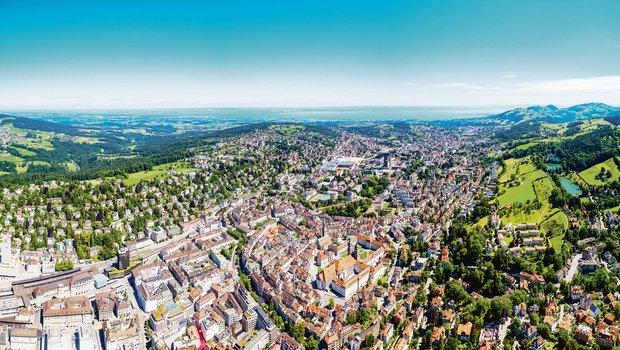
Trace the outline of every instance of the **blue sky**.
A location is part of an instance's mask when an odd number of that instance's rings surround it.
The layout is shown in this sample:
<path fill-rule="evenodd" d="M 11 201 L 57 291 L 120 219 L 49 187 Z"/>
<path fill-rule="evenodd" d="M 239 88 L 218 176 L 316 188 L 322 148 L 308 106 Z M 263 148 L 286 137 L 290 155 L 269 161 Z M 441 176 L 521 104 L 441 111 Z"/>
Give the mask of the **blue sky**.
<path fill-rule="evenodd" d="M 10 108 L 266 106 L 401 105 L 523 105 L 551 103 L 561 105 L 597 101 L 620 105 L 620 1 L 525 0 L 415 1 L 314 0 L 210 1 L 47 1 L 5 0 L 0 2 L 0 107 Z"/>

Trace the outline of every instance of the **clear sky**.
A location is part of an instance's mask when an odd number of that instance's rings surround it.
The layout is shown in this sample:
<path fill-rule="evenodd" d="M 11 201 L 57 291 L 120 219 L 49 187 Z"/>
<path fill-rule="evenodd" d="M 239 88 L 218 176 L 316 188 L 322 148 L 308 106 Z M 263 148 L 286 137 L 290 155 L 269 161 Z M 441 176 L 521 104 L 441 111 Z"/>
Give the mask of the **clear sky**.
<path fill-rule="evenodd" d="M 615 0 L 468 0 L 441 1 L 391 0 L 323 0 L 301 1 L 290 0 L 144 1 L 51 1 L 1 0 L 0 8 L 0 108 L 73 108 L 264 106 L 402 105 L 486 105 L 573 104 L 592 101 L 620 105 L 620 2 Z"/>

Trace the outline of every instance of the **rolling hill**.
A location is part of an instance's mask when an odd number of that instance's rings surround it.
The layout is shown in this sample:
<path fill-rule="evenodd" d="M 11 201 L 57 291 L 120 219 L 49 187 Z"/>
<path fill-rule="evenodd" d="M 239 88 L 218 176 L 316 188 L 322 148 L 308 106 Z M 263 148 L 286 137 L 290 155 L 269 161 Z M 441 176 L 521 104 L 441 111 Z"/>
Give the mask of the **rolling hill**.
<path fill-rule="evenodd" d="M 503 123 L 510 124 L 514 124 L 531 121 L 543 121 L 556 123 L 560 123 L 614 116 L 620 116 L 620 107 L 611 106 L 601 103 L 588 103 L 565 108 L 559 108 L 553 105 L 541 106 L 532 106 L 524 108 L 518 108 L 494 115 L 489 116 L 488 118 Z"/>

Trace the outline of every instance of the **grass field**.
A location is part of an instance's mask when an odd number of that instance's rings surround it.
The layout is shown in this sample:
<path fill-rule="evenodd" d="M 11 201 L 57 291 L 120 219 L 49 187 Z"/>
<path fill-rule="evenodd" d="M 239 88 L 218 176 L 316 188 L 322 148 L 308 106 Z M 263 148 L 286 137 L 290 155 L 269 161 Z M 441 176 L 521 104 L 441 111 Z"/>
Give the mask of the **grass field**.
<path fill-rule="evenodd" d="M 75 143 L 79 143 L 94 144 L 101 143 L 101 141 L 100 140 L 96 138 L 82 137 L 79 137 L 75 138 Z"/>
<path fill-rule="evenodd" d="M 28 164 L 37 165 L 51 166 L 50 165 L 50 163 L 43 161 L 35 161 L 37 160 L 28 162 Z"/>
<path fill-rule="evenodd" d="M 151 180 L 161 178 L 167 176 L 167 171 L 172 170 L 178 173 L 187 173 L 197 171 L 197 169 L 191 167 L 190 163 L 186 162 L 176 162 L 174 163 L 163 164 L 155 167 L 152 170 L 129 174 L 128 173 L 127 178 L 123 179 L 123 183 L 128 186 L 136 184 L 143 180 Z"/>
<path fill-rule="evenodd" d="M 599 186 L 617 179 L 620 178 L 620 172 L 612 157 L 604 162 L 595 165 L 579 173 L 579 176 L 586 182 L 590 185 L 594 185 Z M 600 180 L 595 177 L 600 173 L 601 168 L 605 168 L 609 172 L 611 173 L 611 177 L 607 178 L 604 182 Z"/>
<path fill-rule="evenodd" d="M 542 231 L 546 231 L 545 228 L 549 222 L 554 221 L 561 225 L 565 229 L 567 229 L 569 225 L 568 219 L 564 212 L 558 209 L 556 209 L 553 214 L 546 219 L 542 224 Z M 563 232 L 562 234 L 549 237 L 549 243 L 555 250 L 557 252 L 561 251 L 564 236 Z"/>
<path fill-rule="evenodd" d="M 77 170 L 78 169 L 78 165 L 72 162 L 65 162 L 63 164 L 67 170 L 68 171 L 72 172 Z"/>
<path fill-rule="evenodd" d="M 613 213 L 618 213 L 618 211 L 620 208 L 620 206 L 616 206 L 605 210 L 605 212 L 609 211 Z"/>
<path fill-rule="evenodd" d="M 16 151 L 22 156 L 35 156 L 36 154 L 35 152 L 22 148 L 11 146 L 10 148 Z"/>
<path fill-rule="evenodd" d="M 27 132 L 21 129 L 16 128 L 11 124 L 6 124 L 5 127 L 13 134 L 23 136 L 27 135 Z"/>
<path fill-rule="evenodd" d="M 15 164 L 16 172 L 19 173 L 23 173 L 27 171 L 28 169 L 29 164 L 38 165 L 45 165 L 49 166 L 51 165 L 47 162 L 41 161 L 25 161 L 23 158 L 15 156 L 11 156 L 7 157 L 0 157 L 0 161 L 5 161 L 10 162 Z"/>
<path fill-rule="evenodd" d="M 521 159 L 510 159 L 506 160 L 506 172 L 500 179 L 500 184 L 499 191 L 506 191 L 497 198 L 499 206 L 503 206 L 507 204 L 518 202 L 524 203 L 529 200 L 532 201 L 536 198 L 536 193 L 534 189 L 534 182 L 538 179 L 548 177 L 543 171 L 537 170 L 533 164 L 529 162 L 526 157 Z M 514 177 L 516 181 L 510 180 Z"/>
<path fill-rule="evenodd" d="M 482 229 L 483 228 L 487 226 L 489 221 L 489 217 L 487 216 L 486 216 L 482 218 L 473 226 L 477 226 Z"/>
<path fill-rule="evenodd" d="M 291 125 L 287 126 L 284 126 L 276 127 L 276 130 L 280 133 L 284 135 L 293 135 L 298 133 L 304 130 L 305 128 L 304 126 L 300 125 Z"/>
<path fill-rule="evenodd" d="M 568 228 L 568 219 L 565 214 L 561 211 L 552 207 L 548 200 L 551 192 L 555 185 L 547 173 L 541 170 L 536 169 L 527 157 L 518 159 L 509 159 L 505 161 L 506 165 L 506 172 L 500 179 L 499 191 L 503 193 L 495 199 L 500 207 L 500 214 L 503 224 L 510 222 L 514 224 L 525 223 L 531 222 L 541 224 L 552 221 L 555 221 L 564 228 Z M 529 209 L 517 208 L 514 203 L 524 203 L 528 200 L 533 201 L 536 199 L 541 203 L 539 208 Z M 550 243 L 555 247 L 561 248 L 563 239 L 563 235 L 550 238 Z M 545 228 L 541 226 L 541 230 L 544 232 Z"/>
<path fill-rule="evenodd" d="M 54 146 L 53 145 L 50 141 L 46 140 L 34 139 L 27 139 L 15 143 L 16 145 L 20 145 L 26 147 L 38 149 L 48 150 L 49 151 L 54 150 Z"/>
<path fill-rule="evenodd" d="M 538 144 L 538 142 L 528 142 L 528 143 L 515 147 L 516 150 L 525 150 L 529 148 Z"/>
<path fill-rule="evenodd" d="M 25 159 L 15 156 L 11 156 L 13 155 L 6 157 L 0 157 L 0 161 L 4 161 L 13 163 L 18 164 L 23 162 L 24 160 Z"/>

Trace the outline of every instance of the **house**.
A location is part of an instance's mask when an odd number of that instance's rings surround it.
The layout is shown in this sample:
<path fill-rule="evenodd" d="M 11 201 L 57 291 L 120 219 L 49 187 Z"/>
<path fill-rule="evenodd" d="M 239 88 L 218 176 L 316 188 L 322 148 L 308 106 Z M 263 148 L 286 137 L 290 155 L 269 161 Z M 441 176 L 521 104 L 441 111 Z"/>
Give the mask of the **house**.
<path fill-rule="evenodd" d="M 571 287 L 571 300 L 574 302 L 579 301 L 581 298 L 583 294 L 582 288 L 580 286 L 576 285 L 575 285 Z"/>
<path fill-rule="evenodd" d="M 519 304 L 514 306 L 514 312 L 516 317 L 525 317 L 527 314 L 527 306 L 525 303 L 521 303 Z"/>
<path fill-rule="evenodd" d="M 592 334 L 592 330 L 589 326 L 585 325 L 582 324 L 577 326 L 574 337 L 578 342 L 582 344 L 586 344 L 588 343 L 590 339 Z"/>
<path fill-rule="evenodd" d="M 386 343 L 391 339 L 393 335 L 394 329 L 393 325 L 391 323 L 387 323 L 386 325 L 381 332 L 380 335 L 379 339 L 385 343 Z"/>
<path fill-rule="evenodd" d="M 457 332 L 456 334 L 460 341 L 461 341 L 465 342 L 469 340 L 472 332 L 473 324 L 470 322 L 468 322 L 464 324 L 459 324 L 457 328 Z"/>
<path fill-rule="evenodd" d="M 545 348 L 546 340 L 539 335 L 540 336 L 537 336 L 531 344 L 531 350 L 545 350 Z"/>
<path fill-rule="evenodd" d="M 600 329 L 597 334 L 597 338 L 596 338 L 598 345 L 602 348 L 606 349 L 610 349 L 614 347 L 616 343 L 617 339 L 617 335 L 607 328 L 603 328 L 605 329 Z"/>
<path fill-rule="evenodd" d="M 442 313 L 442 324 L 451 323 L 454 317 L 454 315 L 452 311 L 450 310 L 444 310 Z"/>
<path fill-rule="evenodd" d="M 443 327 L 434 327 L 432 331 L 431 342 L 434 346 L 438 346 L 444 341 L 446 337 L 445 330 Z"/>
<path fill-rule="evenodd" d="M 547 325 L 550 329 L 553 329 L 553 324 L 554 326 L 555 321 L 553 317 L 554 316 L 545 316 L 543 319 L 543 324 Z"/>
<path fill-rule="evenodd" d="M 532 325 L 528 322 L 524 322 L 522 325 L 521 334 L 522 338 L 531 340 L 532 339 L 533 339 L 538 335 L 536 326 Z"/>

